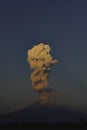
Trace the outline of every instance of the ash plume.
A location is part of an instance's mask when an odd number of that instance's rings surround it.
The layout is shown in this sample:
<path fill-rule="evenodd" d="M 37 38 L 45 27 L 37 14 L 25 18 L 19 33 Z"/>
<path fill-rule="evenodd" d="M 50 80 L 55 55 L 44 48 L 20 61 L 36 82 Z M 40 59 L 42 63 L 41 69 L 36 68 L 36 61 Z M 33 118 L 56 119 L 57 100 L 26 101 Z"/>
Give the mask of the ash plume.
<path fill-rule="evenodd" d="M 40 97 L 41 103 L 44 103 L 48 101 L 48 99 L 50 92 L 50 88 L 48 91 L 48 78 L 50 70 L 52 65 L 57 63 L 58 61 L 59 60 L 54 60 L 50 53 L 51 49 L 51 47 L 47 44 L 41 43 L 37 45 L 36 45 L 31 49 L 28 50 L 27 55 L 27 60 L 31 68 L 32 70 L 33 68 L 33 73 L 32 71 L 31 76 L 32 86 L 34 90 L 41 94 Z"/>

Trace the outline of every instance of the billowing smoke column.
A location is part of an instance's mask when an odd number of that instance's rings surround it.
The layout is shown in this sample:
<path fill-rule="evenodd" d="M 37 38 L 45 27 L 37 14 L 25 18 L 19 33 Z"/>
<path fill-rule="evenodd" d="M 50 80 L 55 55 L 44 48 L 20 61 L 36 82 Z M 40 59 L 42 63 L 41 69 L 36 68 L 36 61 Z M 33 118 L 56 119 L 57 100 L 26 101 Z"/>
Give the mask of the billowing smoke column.
<path fill-rule="evenodd" d="M 27 55 L 27 57 L 28 55 L 27 60 L 30 65 L 31 69 L 33 69 L 34 70 L 31 75 L 31 77 L 33 89 L 39 93 L 40 93 L 40 99 L 41 103 L 45 103 L 48 102 L 49 94 L 50 96 L 51 89 L 48 89 L 48 77 L 50 70 L 51 66 L 59 61 L 57 60 L 53 60 L 53 59 L 50 53 L 51 49 L 52 48 L 48 45 L 43 43 L 39 43 L 41 44 L 36 45 L 31 49 L 28 50 Z"/>

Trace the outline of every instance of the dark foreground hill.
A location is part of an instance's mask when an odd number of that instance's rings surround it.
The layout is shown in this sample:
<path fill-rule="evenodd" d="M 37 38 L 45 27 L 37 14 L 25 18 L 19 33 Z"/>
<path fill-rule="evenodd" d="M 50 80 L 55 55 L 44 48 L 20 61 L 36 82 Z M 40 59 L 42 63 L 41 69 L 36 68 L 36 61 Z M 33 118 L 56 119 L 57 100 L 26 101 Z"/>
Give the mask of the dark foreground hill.
<path fill-rule="evenodd" d="M 48 123 L 68 123 L 73 122 L 71 123 L 83 121 L 83 118 L 86 122 L 87 120 L 87 114 L 80 112 L 72 110 L 70 110 L 70 109 L 63 106 L 51 105 L 42 105 L 38 103 L 35 103 L 28 107 L 19 111 L 17 111 L 13 113 L 8 114 L 0 116 L 0 124 L 9 124 L 14 123 L 18 124 L 22 123 L 20 124 L 31 123 L 45 123 L 43 124 Z"/>

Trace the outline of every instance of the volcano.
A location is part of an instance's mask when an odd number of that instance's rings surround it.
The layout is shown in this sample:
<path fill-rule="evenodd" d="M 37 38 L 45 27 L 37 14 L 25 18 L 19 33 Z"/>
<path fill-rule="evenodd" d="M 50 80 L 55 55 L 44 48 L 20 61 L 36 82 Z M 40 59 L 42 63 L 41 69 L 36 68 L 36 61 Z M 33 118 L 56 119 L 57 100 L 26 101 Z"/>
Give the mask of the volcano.
<path fill-rule="evenodd" d="M 43 104 L 45 105 L 38 103 L 40 102 L 37 102 L 28 107 L 15 112 L 3 115 L 0 116 L 0 124 L 8 124 L 15 123 L 19 124 L 22 123 L 20 124 L 24 123 L 22 124 L 27 123 L 52 123 L 50 124 L 55 123 L 72 123 L 79 122 L 82 120 L 80 119 L 85 119 L 87 122 L 87 114 L 85 113 L 73 110 L 71 110 L 71 109 L 64 106 L 61 106 L 49 104 Z"/>

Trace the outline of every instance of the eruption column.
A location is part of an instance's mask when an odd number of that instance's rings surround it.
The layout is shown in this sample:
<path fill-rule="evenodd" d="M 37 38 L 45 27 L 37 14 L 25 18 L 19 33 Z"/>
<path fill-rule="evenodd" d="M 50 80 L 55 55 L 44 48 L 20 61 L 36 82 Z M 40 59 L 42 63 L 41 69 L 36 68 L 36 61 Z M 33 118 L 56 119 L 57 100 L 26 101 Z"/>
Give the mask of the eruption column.
<path fill-rule="evenodd" d="M 38 92 L 39 94 L 40 92 L 40 99 L 41 103 L 44 103 L 48 101 L 48 98 L 50 93 L 50 89 L 48 89 L 48 78 L 51 66 L 59 61 L 57 60 L 53 60 L 53 59 L 50 53 L 51 49 L 52 48 L 48 45 L 43 43 L 39 43 L 41 44 L 36 45 L 31 49 L 28 50 L 27 55 L 27 60 L 31 68 L 32 70 L 33 68 L 33 71 L 31 75 L 32 86 L 34 90 Z"/>

